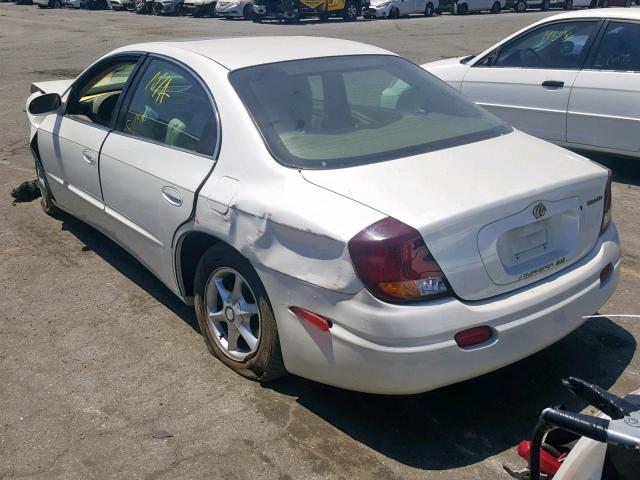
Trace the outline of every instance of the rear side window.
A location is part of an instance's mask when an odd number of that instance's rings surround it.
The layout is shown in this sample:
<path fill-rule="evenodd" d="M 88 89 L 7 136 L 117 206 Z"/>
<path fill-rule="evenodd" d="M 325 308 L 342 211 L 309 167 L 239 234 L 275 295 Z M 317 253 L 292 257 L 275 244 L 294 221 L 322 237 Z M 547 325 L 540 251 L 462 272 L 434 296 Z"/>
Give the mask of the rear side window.
<path fill-rule="evenodd" d="M 623 22 L 610 22 L 596 50 L 591 68 L 603 70 L 624 71 L 640 71 L 640 24 Z"/>
<path fill-rule="evenodd" d="M 216 144 L 217 125 L 212 102 L 199 82 L 184 69 L 172 63 L 157 59 L 152 59 L 139 82 L 123 117 L 121 130 L 126 133 L 144 139 L 150 140 L 170 146 L 206 155 L 212 155 Z"/>
<path fill-rule="evenodd" d="M 572 22 L 558 22 L 543 26 L 521 36 L 500 48 L 497 57 L 493 63 L 494 67 L 513 67 L 551 69 L 580 69 L 587 53 L 587 49 L 591 36 L 595 34 L 598 21 L 574 21 Z"/>
<path fill-rule="evenodd" d="M 510 132 L 510 127 L 462 96 L 457 91 L 409 61 L 390 55 L 363 55 L 308 59 L 254 66 L 232 72 L 228 77 L 254 119 L 272 155 L 279 163 L 298 168 L 338 168 L 377 162 L 473 142 Z"/>

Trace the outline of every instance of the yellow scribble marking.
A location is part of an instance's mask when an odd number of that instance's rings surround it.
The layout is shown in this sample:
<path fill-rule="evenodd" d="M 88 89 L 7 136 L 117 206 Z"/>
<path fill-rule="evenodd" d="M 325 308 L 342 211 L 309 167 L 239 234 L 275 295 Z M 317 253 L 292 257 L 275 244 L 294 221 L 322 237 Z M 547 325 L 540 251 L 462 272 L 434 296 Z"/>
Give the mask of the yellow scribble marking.
<path fill-rule="evenodd" d="M 128 131 L 133 131 L 135 127 L 143 124 L 148 117 L 148 115 L 151 110 L 149 106 L 145 106 L 145 109 L 143 113 L 135 112 L 130 112 L 133 113 L 133 118 L 128 118 L 125 123 L 125 129 Z"/>
<path fill-rule="evenodd" d="M 574 34 L 570 31 L 547 31 L 544 35 L 543 42 L 554 42 L 557 40 L 561 39 L 565 41 L 569 40 Z"/>
<path fill-rule="evenodd" d="M 165 72 L 157 72 L 146 85 L 145 91 L 152 91 L 152 97 L 156 103 L 161 104 L 164 100 L 166 98 L 170 97 L 169 93 L 166 93 L 171 85 L 173 79 L 169 73 Z"/>

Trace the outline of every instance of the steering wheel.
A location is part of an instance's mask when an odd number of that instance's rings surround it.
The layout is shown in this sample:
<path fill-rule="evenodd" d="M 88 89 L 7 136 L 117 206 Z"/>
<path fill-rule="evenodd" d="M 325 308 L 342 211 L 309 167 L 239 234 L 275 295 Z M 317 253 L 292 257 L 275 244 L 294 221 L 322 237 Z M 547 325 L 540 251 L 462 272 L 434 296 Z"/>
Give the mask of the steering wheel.
<path fill-rule="evenodd" d="M 523 66 L 537 66 L 540 62 L 541 59 L 539 54 L 535 50 L 531 48 L 527 48 L 520 51 L 520 59 Z"/>

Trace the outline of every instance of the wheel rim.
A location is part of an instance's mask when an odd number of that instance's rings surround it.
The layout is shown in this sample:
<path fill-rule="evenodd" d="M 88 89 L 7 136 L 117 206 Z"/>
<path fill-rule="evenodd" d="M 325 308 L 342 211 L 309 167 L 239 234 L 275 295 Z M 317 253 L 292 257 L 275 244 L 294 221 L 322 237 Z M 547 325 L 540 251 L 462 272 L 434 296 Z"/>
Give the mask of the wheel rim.
<path fill-rule="evenodd" d="M 206 304 L 207 324 L 213 338 L 217 345 L 224 354 L 233 360 L 241 361 L 258 350 L 261 328 L 261 317 L 254 292 L 241 274 L 232 268 L 225 267 L 214 270 L 207 283 L 205 300 Z"/>
<path fill-rule="evenodd" d="M 433 6 L 430 4 L 428 4 L 426 8 L 426 14 L 427 16 L 431 16 L 433 12 Z"/>
<path fill-rule="evenodd" d="M 353 18 L 357 17 L 357 12 L 356 7 L 354 4 L 350 4 L 347 9 L 347 13 L 349 18 Z"/>

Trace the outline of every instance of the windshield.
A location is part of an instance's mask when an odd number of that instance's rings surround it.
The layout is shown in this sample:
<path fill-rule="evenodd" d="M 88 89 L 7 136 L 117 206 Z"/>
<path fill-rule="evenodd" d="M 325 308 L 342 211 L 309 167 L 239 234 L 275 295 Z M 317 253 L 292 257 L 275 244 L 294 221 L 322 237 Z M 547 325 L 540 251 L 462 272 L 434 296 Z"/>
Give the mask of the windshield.
<path fill-rule="evenodd" d="M 360 55 L 299 60 L 255 66 L 230 73 L 230 81 L 253 117 L 271 153 L 280 163 L 297 168 L 339 168 L 388 160 L 468 143 L 510 132 L 510 127 L 466 99 L 455 90 L 414 64 L 399 57 L 383 55 Z"/>

